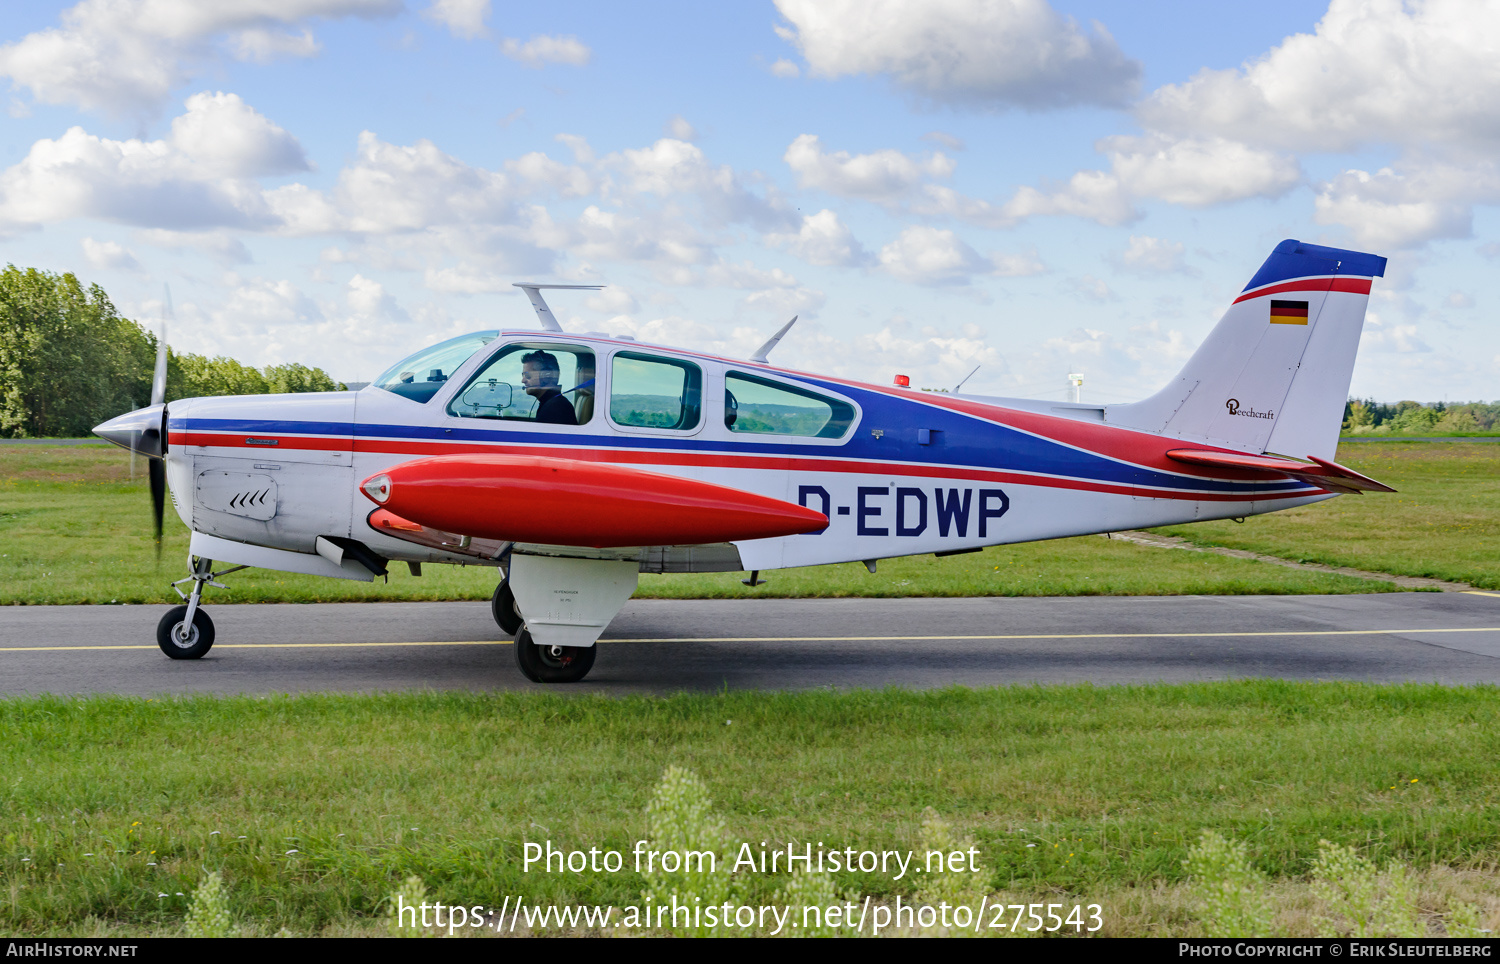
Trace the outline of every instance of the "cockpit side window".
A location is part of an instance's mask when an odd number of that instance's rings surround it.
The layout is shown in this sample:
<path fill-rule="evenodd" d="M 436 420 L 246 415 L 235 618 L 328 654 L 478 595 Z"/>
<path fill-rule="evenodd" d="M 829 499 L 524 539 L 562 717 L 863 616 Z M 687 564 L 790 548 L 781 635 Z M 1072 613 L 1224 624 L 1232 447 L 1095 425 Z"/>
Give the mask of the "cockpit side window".
<path fill-rule="evenodd" d="M 725 375 L 725 424 L 732 432 L 739 433 L 795 436 L 836 439 L 846 435 L 854 419 L 854 408 L 849 403 L 804 389 L 743 373 L 731 371 Z"/>
<path fill-rule="evenodd" d="M 619 352 L 614 356 L 611 366 L 610 417 L 618 426 L 691 431 L 699 425 L 702 406 L 702 370 L 696 365 L 685 361 L 636 352 Z"/>
<path fill-rule="evenodd" d="M 461 367 L 478 351 L 498 337 L 498 330 L 468 334 L 439 343 L 410 356 L 380 375 L 373 384 L 377 387 L 419 402 L 427 402 L 443 387 L 454 372 Z"/>
<path fill-rule="evenodd" d="M 449 402 L 447 414 L 460 417 L 529 421 L 546 424 L 585 425 L 592 419 L 595 382 L 595 357 L 592 351 L 578 346 L 543 343 L 508 344 L 485 364 Z"/>

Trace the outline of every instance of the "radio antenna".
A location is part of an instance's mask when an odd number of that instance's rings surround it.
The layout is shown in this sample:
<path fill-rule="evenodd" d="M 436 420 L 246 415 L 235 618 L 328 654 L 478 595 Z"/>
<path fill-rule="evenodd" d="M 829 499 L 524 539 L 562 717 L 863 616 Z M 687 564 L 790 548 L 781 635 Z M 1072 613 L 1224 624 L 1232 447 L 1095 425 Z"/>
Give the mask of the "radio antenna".
<path fill-rule="evenodd" d="M 558 284 L 514 283 L 513 286 L 521 288 L 525 291 L 544 329 L 548 331 L 562 333 L 562 329 L 551 310 L 540 293 L 540 289 L 583 290 L 599 290 L 606 286 L 598 285 L 570 285 Z"/>

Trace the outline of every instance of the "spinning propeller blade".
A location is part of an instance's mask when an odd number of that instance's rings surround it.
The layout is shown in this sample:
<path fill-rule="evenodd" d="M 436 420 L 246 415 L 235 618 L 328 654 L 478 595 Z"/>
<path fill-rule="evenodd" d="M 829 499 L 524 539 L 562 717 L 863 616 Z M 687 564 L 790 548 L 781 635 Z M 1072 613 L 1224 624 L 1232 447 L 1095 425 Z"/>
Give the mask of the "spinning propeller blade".
<path fill-rule="evenodd" d="M 148 459 L 148 472 L 153 514 L 153 530 L 157 559 L 160 560 L 162 548 L 164 505 L 166 490 L 165 467 L 162 459 Z"/>
<path fill-rule="evenodd" d="M 151 392 L 151 404 L 156 405 L 165 402 L 168 357 L 167 350 L 167 322 L 172 315 L 172 306 L 169 286 L 164 285 L 164 300 L 158 335 L 157 353 Z"/>
<path fill-rule="evenodd" d="M 163 522 L 166 485 L 164 456 L 167 448 L 167 427 L 166 410 L 164 406 L 159 429 L 159 450 L 161 457 L 148 459 L 148 474 L 153 516 L 153 532 L 157 558 L 159 564 L 162 550 Z M 164 300 L 158 336 L 157 353 L 152 385 L 151 405 L 162 404 L 165 400 L 168 358 L 167 339 L 167 323 L 172 314 L 172 305 L 169 286 L 164 285 Z"/>

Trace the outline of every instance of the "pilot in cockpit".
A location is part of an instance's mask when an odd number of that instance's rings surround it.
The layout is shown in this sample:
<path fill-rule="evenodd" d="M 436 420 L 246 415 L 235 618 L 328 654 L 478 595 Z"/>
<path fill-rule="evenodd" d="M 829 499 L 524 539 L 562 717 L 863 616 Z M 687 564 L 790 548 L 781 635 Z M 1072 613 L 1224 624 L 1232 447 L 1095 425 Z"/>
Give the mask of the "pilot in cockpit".
<path fill-rule="evenodd" d="M 573 405 L 559 390 L 560 367 L 556 356 L 543 350 L 536 350 L 522 356 L 522 386 L 526 393 L 534 397 L 537 402 L 535 421 L 542 423 L 573 425 L 579 424 Z"/>

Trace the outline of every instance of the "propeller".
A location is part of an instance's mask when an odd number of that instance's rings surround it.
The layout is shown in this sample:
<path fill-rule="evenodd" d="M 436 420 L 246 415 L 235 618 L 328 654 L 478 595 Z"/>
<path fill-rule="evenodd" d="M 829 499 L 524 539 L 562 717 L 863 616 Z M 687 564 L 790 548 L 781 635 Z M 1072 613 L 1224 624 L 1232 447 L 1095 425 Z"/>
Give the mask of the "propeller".
<path fill-rule="evenodd" d="M 138 455 L 146 456 L 153 513 L 153 531 L 159 563 L 162 547 L 163 523 L 167 486 L 164 460 L 167 452 L 168 407 L 165 403 L 168 365 L 167 324 L 172 317 L 170 290 L 166 286 L 157 344 L 157 352 L 151 390 L 151 403 L 146 407 L 120 415 L 94 427 L 95 434 Z"/>
<path fill-rule="evenodd" d="M 172 315 L 172 306 L 169 286 L 164 286 L 164 301 L 158 336 L 157 353 L 151 391 L 151 406 L 162 405 L 160 425 L 152 429 L 146 429 L 147 434 L 154 430 L 157 434 L 157 445 L 158 457 L 148 459 L 148 474 L 153 517 L 153 531 L 157 558 L 159 563 L 162 550 L 164 506 L 166 493 L 165 458 L 167 447 L 167 410 L 164 404 L 166 391 L 168 354 L 167 343 L 167 321 Z"/>

